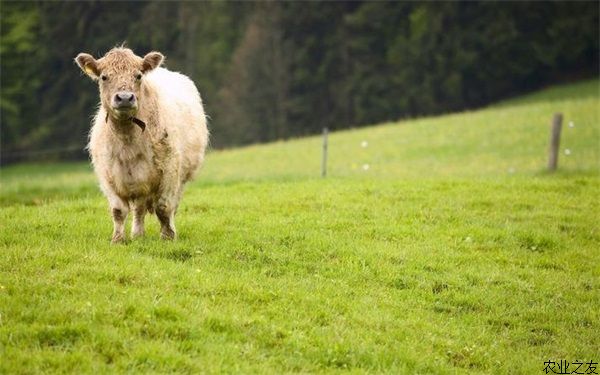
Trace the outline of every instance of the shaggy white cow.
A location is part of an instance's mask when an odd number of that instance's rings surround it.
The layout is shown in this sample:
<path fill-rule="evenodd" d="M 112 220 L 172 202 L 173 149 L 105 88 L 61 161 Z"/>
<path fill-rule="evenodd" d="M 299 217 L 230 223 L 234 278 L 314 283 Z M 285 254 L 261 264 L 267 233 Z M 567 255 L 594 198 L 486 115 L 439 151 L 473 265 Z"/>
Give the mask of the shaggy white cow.
<path fill-rule="evenodd" d="M 202 164 L 208 141 L 206 118 L 200 96 L 194 84 L 187 76 L 160 67 L 164 56 L 158 52 L 151 52 L 142 58 L 134 54 L 130 49 L 121 47 L 113 49 L 97 61 L 89 54 L 80 53 L 75 59 L 80 68 L 99 84 L 100 106 L 94 118 L 88 147 L 95 172 L 99 180 L 101 188 L 108 200 L 114 224 L 112 239 L 113 244 L 125 240 L 124 226 L 129 210 L 133 210 L 132 237 L 144 235 L 144 218 L 146 213 L 155 211 L 161 225 L 161 239 L 174 239 L 176 234 L 174 218 L 185 183 L 193 178 L 196 171 Z"/>

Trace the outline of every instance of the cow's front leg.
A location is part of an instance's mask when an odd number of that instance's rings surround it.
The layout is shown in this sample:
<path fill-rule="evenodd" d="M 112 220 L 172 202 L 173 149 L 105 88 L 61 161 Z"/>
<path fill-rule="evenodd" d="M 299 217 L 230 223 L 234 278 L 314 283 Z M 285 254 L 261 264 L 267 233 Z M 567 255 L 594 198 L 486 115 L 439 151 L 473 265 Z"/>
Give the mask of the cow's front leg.
<path fill-rule="evenodd" d="M 143 236 L 145 232 L 144 227 L 144 221 L 147 210 L 147 201 L 144 199 L 139 199 L 134 203 L 133 212 L 133 221 L 131 233 L 132 237 L 139 237 Z"/>
<path fill-rule="evenodd" d="M 109 201 L 113 223 L 114 228 L 111 243 L 119 243 L 125 241 L 126 238 L 125 233 L 125 223 L 129 210 L 127 203 L 123 202 L 120 198 L 114 197 Z"/>

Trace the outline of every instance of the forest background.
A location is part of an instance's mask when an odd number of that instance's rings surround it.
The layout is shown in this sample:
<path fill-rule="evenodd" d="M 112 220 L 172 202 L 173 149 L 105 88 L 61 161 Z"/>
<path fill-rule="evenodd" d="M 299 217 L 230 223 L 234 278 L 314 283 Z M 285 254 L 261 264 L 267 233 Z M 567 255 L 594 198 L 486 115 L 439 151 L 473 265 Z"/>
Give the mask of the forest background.
<path fill-rule="evenodd" d="M 125 41 L 139 56 L 156 49 L 167 55 L 166 67 L 189 75 L 199 87 L 210 121 L 213 148 L 221 148 L 315 134 L 325 126 L 333 130 L 474 108 L 551 84 L 599 75 L 599 2 L 590 2 L 272 2 L 1 2 L 0 82 L 1 164 L 27 160 L 86 158 L 85 147 L 90 120 L 98 101 L 96 86 L 81 73 L 72 60 L 80 51 L 99 56 Z"/>

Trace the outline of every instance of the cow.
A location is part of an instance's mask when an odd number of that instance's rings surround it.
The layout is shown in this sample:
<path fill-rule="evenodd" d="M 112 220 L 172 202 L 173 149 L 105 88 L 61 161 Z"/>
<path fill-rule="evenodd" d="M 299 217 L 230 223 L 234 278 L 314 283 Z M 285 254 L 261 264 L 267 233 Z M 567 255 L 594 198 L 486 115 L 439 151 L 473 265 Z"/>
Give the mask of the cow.
<path fill-rule="evenodd" d="M 142 57 L 136 55 L 131 49 L 121 46 L 112 49 L 101 58 L 95 59 L 91 54 L 81 53 L 74 59 L 81 70 L 99 84 L 100 104 L 93 119 L 87 148 L 102 191 L 107 198 L 113 222 L 112 244 L 126 241 L 125 222 L 130 209 L 133 215 L 131 237 L 144 236 L 144 219 L 146 214 L 155 212 L 161 225 L 160 234 L 161 239 L 175 239 L 176 231 L 174 219 L 186 183 L 192 180 L 203 163 L 209 138 L 206 117 L 200 95 L 194 83 L 184 75 L 161 67 L 165 57 L 159 52 L 151 52 Z"/>

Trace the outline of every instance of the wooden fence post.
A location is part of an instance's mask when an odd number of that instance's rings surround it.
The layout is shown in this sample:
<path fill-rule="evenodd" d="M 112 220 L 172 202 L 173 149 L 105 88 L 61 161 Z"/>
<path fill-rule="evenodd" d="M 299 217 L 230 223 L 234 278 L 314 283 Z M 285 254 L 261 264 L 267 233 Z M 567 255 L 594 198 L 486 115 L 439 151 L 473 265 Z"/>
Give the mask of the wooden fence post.
<path fill-rule="evenodd" d="M 327 163 L 328 141 L 328 128 L 324 126 L 323 131 L 323 137 L 322 154 L 321 175 L 322 178 L 326 177 L 327 171 Z"/>
<path fill-rule="evenodd" d="M 558 165 L 558 157 L 559 153 L 560 137 L 562 125 L 562 121 L 563 117 L 562 113 L 555 113 L 552 120 L 549 153 L 548 170 L 552 172 L 556 170 Z"/>

